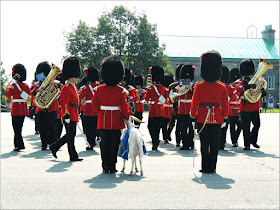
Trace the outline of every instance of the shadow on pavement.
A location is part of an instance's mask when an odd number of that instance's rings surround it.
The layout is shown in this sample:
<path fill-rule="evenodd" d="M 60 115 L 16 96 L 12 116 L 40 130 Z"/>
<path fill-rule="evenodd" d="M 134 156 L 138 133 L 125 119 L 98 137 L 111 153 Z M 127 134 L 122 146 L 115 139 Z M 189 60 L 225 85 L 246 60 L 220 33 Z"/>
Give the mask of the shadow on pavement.
<path fill-rule="evenodd" d="M 36 134 L 32 134 L 34 135 L 29 135 L 23 136 L 23 139 L 29 141 L 35 141 L 40 140 L 40 135 Z"/>
<path fill-rule="evenodd" d="M 120 174 L 108 174 L 102 173 L 91 179 L 85 180 L 84 179 L 84 183 L 88 183 L 90 188 L 101 189 L 106 189 L 115 188 L 116 186 L 124 181 L 139 181 L 144 178 L 144 177 L 134 173 L 131 177 L 127 174 L 122 173 Z"/>
<path fill-rule="evenodd" d="M 78 153 L 78 156 L 81 157 L 89 157 L 95 155 L 99 155 L 98 151 L 97 153 L 93 148 L 93 150 L 83 151 Z"/>
<path fill-rule="evenodd" d="M 229 189 L 233 188 L 229 185 L 231 184 L 234 184 L 235 182 L 234 180 L 229 178 L 225 178 L 216 173 L 214 174 L 206 174 L 202 173 L 201 177 L 196 177 L 192 179 L 195 182 L 199 184 L 204 184 L 207 188 L 212 189 Z"/>
<path fill-rule="evenodd" d="M 18 152 L 12 151 L 7 153 L 1 154 L 1 159 L 5 159 L 16 156 L 20 153 Z"/>
<path fill-rule="evenodd" d="M 71 161 L 67 162 L 61 162 L 57 164 L 52 166 L 52 167 L 45 171 L 48 172 L 57 172 L 55 173 L 60 172 L 64 172 L 68 170 L 67 168 L 69 168 L 72 164 L 72 162 Z M 56 160 L 55 162 L 57 162 Z"/>
<path fill-rule="evenodd" d="M 144 155 L 151 156 L 158 157 L 161 156 L 165 156 L 163 155 L 167 153 L 165 153 L 160 151 L 160 148 L 157 149 L 159 150 L 147 150 L 147 153 Z"/>
<path fill-rule="evenodd" d="M 52 157 L 52 154 L 50 157 L 50 151 L 48 150 L 42 151 L 44 150 L 38 150 L 38 151 L 30 153 L 26 155 L 21 155 L 21 157 L 26 158 L 42 159 L 46 159 Z"/>
<path fill-rule="evenodd" d="M 267 157 L 276 158 L 280 159 L 278 158 L 280 157 L 274 154 L 269 154 L 264 152 L 257 149 L 245 150 L 241 149 L 243 150 L 239 150 L 235 151 L 237 153 L 246 155 L 250 157 L 255 157 L 260 158 Z"/>

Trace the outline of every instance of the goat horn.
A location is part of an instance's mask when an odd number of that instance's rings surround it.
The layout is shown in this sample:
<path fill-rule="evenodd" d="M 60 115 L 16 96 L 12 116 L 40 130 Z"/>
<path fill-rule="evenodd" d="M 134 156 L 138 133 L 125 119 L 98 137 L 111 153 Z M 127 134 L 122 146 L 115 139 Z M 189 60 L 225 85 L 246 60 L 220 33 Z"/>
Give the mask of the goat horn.
<path fill-rule="evenodd" d="M 132 120 L 133 120 L 139 123 L 145 123 L 136 117 L 131 115 L 130 115 Z"/>

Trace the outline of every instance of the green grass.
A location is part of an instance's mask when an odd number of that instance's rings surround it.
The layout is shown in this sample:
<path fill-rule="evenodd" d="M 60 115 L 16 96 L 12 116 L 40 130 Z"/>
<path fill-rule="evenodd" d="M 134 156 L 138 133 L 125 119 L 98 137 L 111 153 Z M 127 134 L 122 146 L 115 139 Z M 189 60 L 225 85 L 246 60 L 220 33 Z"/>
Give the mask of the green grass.
<path fill-rule="evenodd" d="M 274 113 L 279 113 L 279 109 L 278 108 L 274 108 Z M 265 113 L 263 108 L 261 108 L 260 111 L 261 113 Z M 266 113 L 270 113 L 270 110 L 268 109 L 267 108 Z M 272 110 L 271 113 L 273 113 Z"/>

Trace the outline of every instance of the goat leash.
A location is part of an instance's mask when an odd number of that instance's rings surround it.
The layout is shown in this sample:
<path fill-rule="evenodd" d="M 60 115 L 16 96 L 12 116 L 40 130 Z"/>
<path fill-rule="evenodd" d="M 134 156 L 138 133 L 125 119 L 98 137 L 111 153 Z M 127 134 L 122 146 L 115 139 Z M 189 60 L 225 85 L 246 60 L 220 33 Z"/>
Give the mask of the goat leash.
<path fill-rule="evenodd" d="M 208 110 L 204 123 L 202 127 L 199 131 L 194 137 L 194 141 L 192 142 L 194 142 L 193 151 L 193 168 L 194 170 L 195 157 L 194 152 L 195 154 L 195 138 L 196 140 L 204 128 L 208 119 L 210 115 L 211 110 L 209 106 L 208 108 L 207 106 Z"/>

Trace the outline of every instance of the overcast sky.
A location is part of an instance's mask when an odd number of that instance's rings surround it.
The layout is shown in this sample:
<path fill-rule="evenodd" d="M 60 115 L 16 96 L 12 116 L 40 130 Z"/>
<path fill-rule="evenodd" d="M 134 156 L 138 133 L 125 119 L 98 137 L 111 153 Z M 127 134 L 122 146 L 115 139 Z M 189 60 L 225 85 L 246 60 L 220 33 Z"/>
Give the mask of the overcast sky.
<path fill-rule="evenodd" d="M 17 63 L 21 63 L 27 67 L 27 83 L 30 84 L 34 76 L 35 69 L 39 62 L 48 60 L 62 68 L 62 56 L 66 55 L 64 44 L 65 42 L 63 32 L 68 32 L 78 24 L 79 20 L 84 20 L 89 26 L 97 26 L 97 21 L 104 11 L 110 11 L 115 5 L 123 5 L 129 10 L 147 14 L 148 20 L 151 24 L 157 24 L 158 35 L 206 36 L 227 37 L 247 37 L 248 26 L 254 25 L 257 29 L 257 37 L 261 39 L 261 31 L 263 31 L 266 25 L 271 25 L 276 31 L 276 38 L 279 38 L 279 1 L 5 1 L 1 0 L 1 60 L 7 75 L 11 73 L 12 66 Z M 249 37 L 255 37 L 255 32 L 250 30 L 252 26 L 249 30 Z"/>

